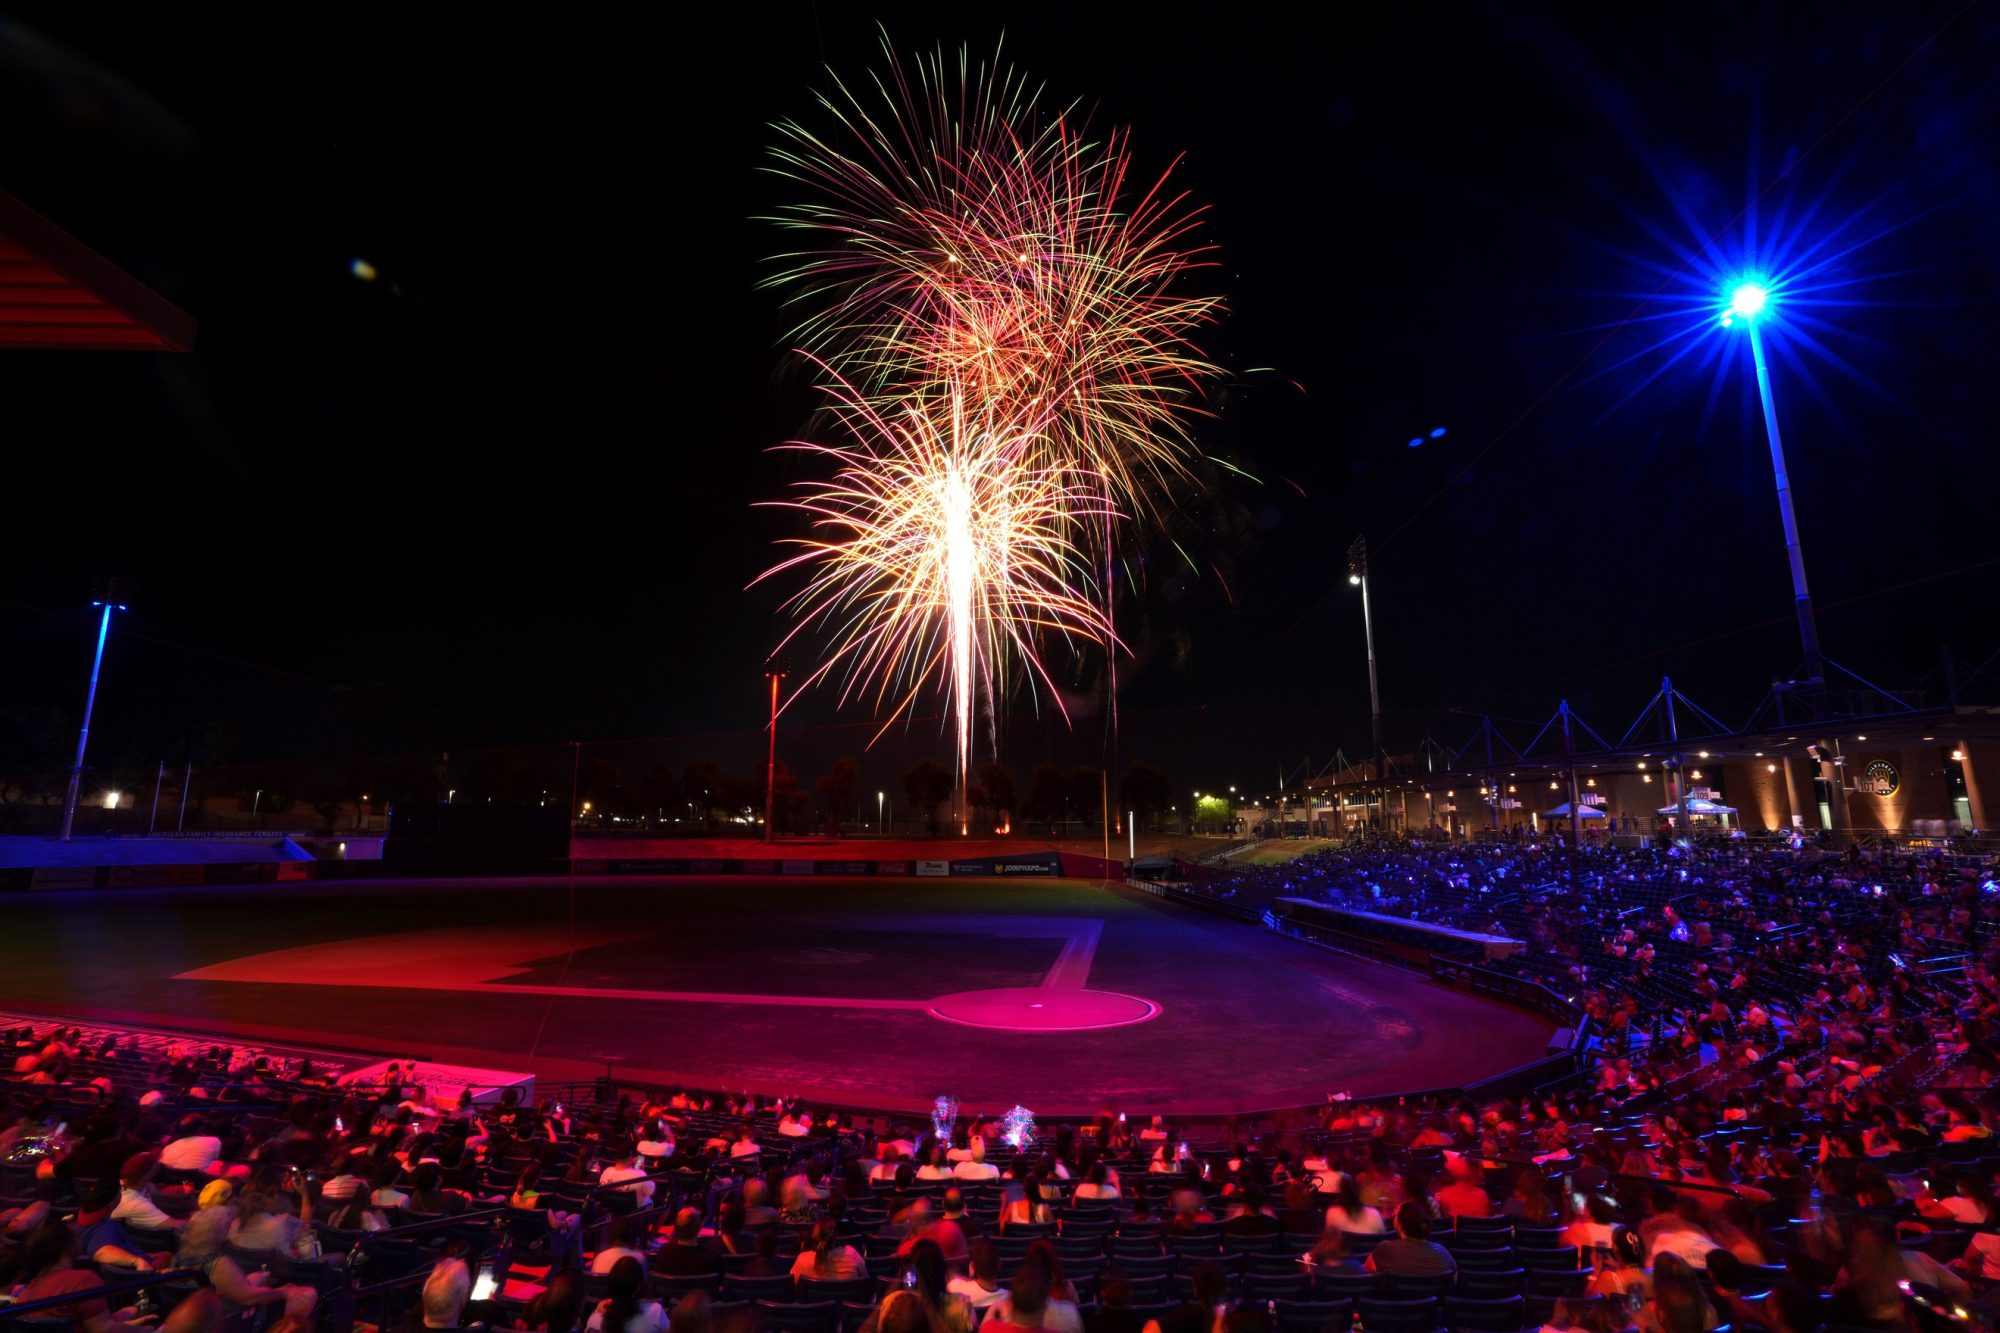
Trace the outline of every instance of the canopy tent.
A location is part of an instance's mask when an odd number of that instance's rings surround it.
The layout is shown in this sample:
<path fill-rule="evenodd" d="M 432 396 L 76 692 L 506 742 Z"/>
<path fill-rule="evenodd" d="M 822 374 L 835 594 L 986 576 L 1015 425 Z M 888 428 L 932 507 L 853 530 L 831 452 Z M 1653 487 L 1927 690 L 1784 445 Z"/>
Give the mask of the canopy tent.
<path fill-rule="evenodd" d="M 1601 807 L 1579 804 L 1576 810 L 1576 816 L 1584 820 L 1607 818 L 1606 813 Z M 1553 808 L 1541 812 L 1541 817 L 1547 819 L 1568 819 L 1571 815 L 1571 805 L 1567 801 Z"/>
<path fill-rule="evenodd" d="M 1689 816 L 1723 816 L 1737 813 L 1736 808 L 1703 798 L 1690 798 L 1685 805 Z M 1670 804 L 1659 808 L 1657 813 L 1665 815 L 1679 814 L 1679 806 Z"/>

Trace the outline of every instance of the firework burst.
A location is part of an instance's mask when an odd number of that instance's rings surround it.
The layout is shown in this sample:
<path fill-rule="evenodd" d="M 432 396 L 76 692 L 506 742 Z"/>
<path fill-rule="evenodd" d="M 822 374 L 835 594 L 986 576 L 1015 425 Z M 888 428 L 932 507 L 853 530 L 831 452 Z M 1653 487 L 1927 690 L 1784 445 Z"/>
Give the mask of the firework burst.
<path fill-rule="evenodd" d="M 906 396 L 884 410 L 836 380 L 830 391 L 835 430 L 848 444 L 798 442 L 785 446 L 832 464 L 832 476 L 802 483 L 797 497 L 770 503 L 809 515 L 810 533 L 788 543 L 798 549 L 762 577 L 803 570 L 807 581 L 783 606 L 799 619 L 786 642 L 812 625 L 828 631 L 834 647 L 800 691 L 834 674 L 843 681 L 842 698 L 869 696 L 885 726 L 904 715 L 929 682 L 945 683 L 960 775 L 968 770 L 979 700 L 1004 694 L 1009 663 L 1018 662 L 1051 690 L 1043 656 L 1050 640 L 1117 642 L 1103 612 L 1078 538 L 1091 526 L 1117 517 L 1063 471 L 1036 462 L 1043 419 L 1039 413 L 1003 414 L 992 405 L 973 407 L 961 391 L 931 402 Z"/>
<path fill-rule="evenodd" d="M 1218 373 L 1191 341 L 1220 311 L 1219 297 L 1183 292 L 1182 278 L 1213 263 L 1208 250 L 1190 241 L 1199 213 L 1162 178 L 1136 189 L 1126 134 L 1114 131 L 1092 140 L 1071 108 L 1044 114 L 1039 93 L 1012 70 L 959 60 L 954 71 L 939 53 L 905 68 L 894 61 L 868 94 L 838 82 L 820 101 L 840 132 L 822 137 L 795 123 L 781 124 L 776 169 L 808 187 L 814 197 L 775 219 L 803 241 L 772 278 L 805 313 L 794 338 L 872 399 L 934 395 L 939 384 L 954 382 L 977 401 L 1036 405 L 1048 418 L 1037 444 L 1047 464 L 1068 470 L 1126 514 L 1155 517 L 1197 452 L 1188 430 L 1204 381 Z"/>
<path fill-rule="evenodd" d="M 1058 642 L 1118 651 L 1110 570 L 1128 518 L 1159 519 L 1198 456 L 1189 429 L 1213 368 L 1191 340 L 1221 309 L 1217 297 L 1183 294 L 1182 278 L 1212 261 L 1189 237 L 1200 214 L 1161 180 L 1136 190 L 1124 133 L 1091 139 L 1070 108 L 1044 114 L 1038 90 L 1009 68 L 932 56 L 907 69 L 890 55 L 887 74 L 859 92 L 838 81 L 819 99 L 834 128 L 821 136 L 794 122 L 778 125 L 777 170 L 805 186 L 811 198 L 774 219 L 801 240 L 772 279 L 804 313 L 793 339 L 831 381 L 832 424 L 842 445 L 792 444 L 832 465 L 833 476 L 783 503 L 812 515 L 812 535 L 767 576 L 803 569 L 807 582 L 785 605 L 799 622 L 829 631 L 834 651 L 800 689 L 836 674 L 891 722 L 933 681 L 948 695 L 962 793 L 980 699 L 992 718 L 1014 672 L 1058 700 L 1043 652 Z"/>

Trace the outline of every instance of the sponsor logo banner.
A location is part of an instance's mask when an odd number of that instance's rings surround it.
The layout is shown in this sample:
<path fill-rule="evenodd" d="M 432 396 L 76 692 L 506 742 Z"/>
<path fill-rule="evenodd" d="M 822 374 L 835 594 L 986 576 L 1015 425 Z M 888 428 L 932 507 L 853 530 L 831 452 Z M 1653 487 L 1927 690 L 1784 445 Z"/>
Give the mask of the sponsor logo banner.
<path fill-rule="evenodd" d="M 1003 876 L 1034 875 L 1045 876 L 1055 876 L 1060 868 L 1054 859 L 1027 861 L 1016 859 L 998 859 L 993 864 L 994 873 Z"/>
<path fill-rule="evenodd" d="M 31 888 L 38 890 L 51 890 L 91 888 L 95 881 L 95 868 L 85 866 L 69 866 L 65 867 L 40 867 L 33 870 L 30 882 Z"/>
<path fill-rule="evenodd" d="M 1010 876 L 1055 876 L 1060 873 L 1058 856 L 1052 853 L 1044 855 L 956 860 L 949 863 L 949 873 L 954 876 L 977 877 Z"/>
<path fill-rule="evenodd" d="M 782 875 L 810 875 L 814 873 L 815 862 L 807 860 L 785 860 L 780 863 Z"/>
<path fill-rule="evenodd" d="M 913 872 L 912 862 L 907 861 L 880 861 L 875 863 L 875 874 L 882 876 L 910 876 Z"/>
<path fill-rule="evenodd" d="M 939 860 L 917 860 L 915 864 L 917 876 L 945 876 L 953 873 L 952 863 Z"/>
<path fill-rule="evenodd" d="M 876 864 L 871 861 L 849 860 L 815 861 L 815 873 L 823 875 L 870 875 L 876 873 Z"/>

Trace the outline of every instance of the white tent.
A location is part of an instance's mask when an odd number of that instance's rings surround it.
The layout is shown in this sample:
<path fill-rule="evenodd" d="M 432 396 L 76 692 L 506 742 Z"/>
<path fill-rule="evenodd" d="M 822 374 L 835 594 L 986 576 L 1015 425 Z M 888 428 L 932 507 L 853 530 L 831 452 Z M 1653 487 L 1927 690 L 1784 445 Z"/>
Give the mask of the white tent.
<path fill-rule="evenodd" d="M 1686 805 L 1688 816 L 1723 816 L 1737 813 L 1736 808 L 1718 803 L 1704 798 L 1689 798 Z M 1674 815 L 1679 813 L 1679 808 L 1676 804 L 1659 807 L 1657 813 L 1665 815 Z"/>
<path fill-rule="evenodd" d="M 1576 812 L 1579 818 L 1586 820 L 1607 818 L 1606 813 L 1602 808 L 1590 805 L 1579 805 Z M 1548 819 L 1568 819 L 1571 814 L 1570 803 L 1565 802 L 1549 810 L 1541 812 L 1541 817 Z"/>

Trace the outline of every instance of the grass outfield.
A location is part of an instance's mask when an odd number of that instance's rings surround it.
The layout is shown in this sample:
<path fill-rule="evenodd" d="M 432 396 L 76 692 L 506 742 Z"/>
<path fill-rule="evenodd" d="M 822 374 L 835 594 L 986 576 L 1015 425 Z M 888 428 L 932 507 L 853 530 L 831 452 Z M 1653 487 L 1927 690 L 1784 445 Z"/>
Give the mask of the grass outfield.
<path fill-rule="evenodd" d="M 1550 1030 L 1546 1022 L 1384 966 L 1357 961 L 1122 887 L 1058 880 L 736 878 L 375 881 L 37 894 L 14 899 L 0 952 L 11 1008 L 148 1022 L 585 1079 L 611 1069 L 638 1080 L 792 1093 L 864 1108 L 919 1109 L 947 1091 L 969 1108 L 1002 1110 L 1016 1102 L 1053 1115 L 1120 1109 L 1216 1114 L 1316 1103 L 1335 1090 L 1370 1095 L 1470 1081 L 1538 1058 Z M 962 992 L 1034 997 L 1045 986 L 1051 1009 L 1096 992 L 1137 999 L 1145 1020 L 1099 1030 L 1035 1031 L 951 1022 L 932 1007 L 965 1013 Z"/>

